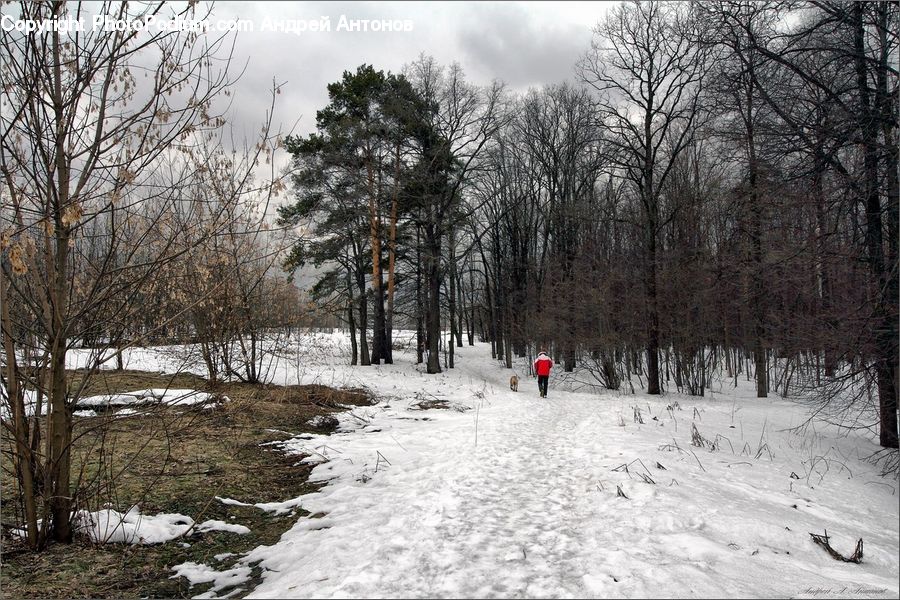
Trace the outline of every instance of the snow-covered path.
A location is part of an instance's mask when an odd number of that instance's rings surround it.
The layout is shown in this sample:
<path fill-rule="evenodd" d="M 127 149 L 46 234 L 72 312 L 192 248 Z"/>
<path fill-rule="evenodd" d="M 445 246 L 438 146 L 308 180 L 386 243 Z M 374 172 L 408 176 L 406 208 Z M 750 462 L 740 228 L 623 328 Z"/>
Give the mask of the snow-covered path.
<path fill-rule="evenodd" d="M 329 482 L 320 492 L 302 497 L 302 506 L 317 517 L 301 519 L 275 546 L 257 548 L 242 559 L 242 564 L 262 566 L 263 581 L 249 597 L 876 597 L 898 597 L 898 500 L 895 481 L 880 479 L 872 466 L 857 459 L 876 447 L 867 440 L 811 431 L 802 436 L 784 430 L 802 421 L 801 409 L 780 399 L 756 400 L 748 386 L 705 398 L 567 392 L 553 379 L 549 399 L 538 399 L 535 380 L 524 379 L 517 394 L 505 387 L 509 372 L 490 360 L 486 345 L 461 350 L 457 369 L 437 376 L 422 375 L 403 358 L 396 365 L 351 369 L 334 366 L 314 374 L 316 378 L 366 384 L 387 400 L 342 417 L 343 431 L 331 436 L 297 437 L 283 447 L 319 463 L 311 478 Z M 863 565 L 838 563 L 812 542 L 809 533 L 828 531 L 836 548 L 849 555 L 858 536 L 866 540 Z M 437 397 L 465 410 L 412 410 L 420 399 Z M 691 424 L 708 440 L 718 439 L 717 449 L 691 447 Z"/>
<path fill-rule="evenodd" d="M 418 506 L 423 513 L 422 526 L 433 530 L 422 537 L 424 546 L 398 549 L 423 565 L 421 584 L 413 594 L 459 595 L 468 597 L 581 595 L 586 551 L 593 541 L 582 525 L 596 516 L 594 493 L 603 453 L 589 452 L 583 442 L 597 426 L 598 415 L 584 402 L 574 402 L 570 410 L 562 411 L 548 402 L 530 401 L 530 408 L 509 419 L 483 422 L 477 446 L 452 450 L 458 454 L 452 479 L 438 478 L 435 491 Z M 396 595 L 402 593 L 405 582 L 397 580 Z M 352 595 L 364 590 L 345 590 Z"/>

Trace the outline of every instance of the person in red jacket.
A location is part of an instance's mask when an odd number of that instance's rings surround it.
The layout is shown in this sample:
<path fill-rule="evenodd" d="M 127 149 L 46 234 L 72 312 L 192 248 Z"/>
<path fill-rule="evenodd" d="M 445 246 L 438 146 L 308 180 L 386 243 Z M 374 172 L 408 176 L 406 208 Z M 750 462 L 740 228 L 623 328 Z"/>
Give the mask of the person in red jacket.
<path fill-rule="evenodd" d="M 543 398 L 547 397 L 548 386 L 550 371 L 552 369 L 553 363 L 552 359 L 548 356 L 544 350 L 541 350 L 538 356 L 534 362 L 534 368 L 537 375 L 540 395 Z"/>

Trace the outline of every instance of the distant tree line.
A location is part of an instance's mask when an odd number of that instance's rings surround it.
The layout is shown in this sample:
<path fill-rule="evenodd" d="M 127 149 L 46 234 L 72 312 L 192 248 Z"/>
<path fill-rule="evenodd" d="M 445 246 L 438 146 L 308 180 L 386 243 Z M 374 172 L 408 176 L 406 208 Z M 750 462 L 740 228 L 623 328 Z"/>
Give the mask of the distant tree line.
<path fill-rule="evenodd" d="M 536 346 L 547 346 L 568 373 L 580 365 L 601 385 L 615 390 L 635 378 L 651 395 L 674 389 L 702 396 L 715 377 L 753 377 L 760 398 L 772 391 L 810 395 L 836 410 L 862 413 L 875 406 L 881 445 L 897 448 L 898 332 L 898 5 L 894 2 L 721 2 L 709 3 L 643 2 L 616 5 L 596 28 L 594 41 L 575 67 L 576 79 L 515 96 L 496 83 L 484 87 L 469 83 L 458 65 L 442 66 L 423 55 L 395 75 L 365 64 L 328 86 L 329 104 L 317 113 L 316 133 L 288 138 L 296 201 L 280 209 L 282 224 L 304 227 L 285 264 L 289 271 L 309 264 L 321 267 L 313 298 L 342 318 L 352 333 L 352 364 L 392 362 L 391 330 L 400 325 L 417 330 L 418 360 L 433 374 L 453 365 L 453 350 L 478 338 L 491 342 L 493 355 L 511 368 L 513 356 L 528 356 Z"/>

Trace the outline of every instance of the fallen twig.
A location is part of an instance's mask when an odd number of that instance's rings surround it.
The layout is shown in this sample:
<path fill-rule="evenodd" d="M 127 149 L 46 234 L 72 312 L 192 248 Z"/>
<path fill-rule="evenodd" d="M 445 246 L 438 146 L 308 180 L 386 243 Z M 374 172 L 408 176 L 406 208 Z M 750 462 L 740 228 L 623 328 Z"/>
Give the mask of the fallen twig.
<path fill-rule="evenodd" d="M 863 556 L 863 539 L 859 538 L 853 554 L 848 558 L 837 552 L 830 544 L 826 529 L 824 535 L 809 533 L 815 543 L 821 546 L 836 560 L 844 562 L 861 563 Z"/>
<path fill-rule="evenodd" d="M 771 462 L 772 459 L 773 461 L 773 456 L 771 451 L 769 448 L 767 443 L 764 443 L 758 450 L 755 458 L 759 459 L 762 455 L 764 449 L 768 454 Z"/>
<path fill-rule="evenodd" d="M 389 466 L 391 465 L 390 461 L 383 456 L 380 451 L 376 451 L 377 457 L 376 456 L 376 461 L 375 472 L 377 473 L 379 468 L 380 462 L 383 461 Z"/>
<path fill-rule="evenodd" d="M 703 466 L 699 459 L 696 455 L 692 450 L 688 449 L 688 450 L 694 457 L 701 469 L 705 472 L 706 472 L 706 470 Z"/>
<path fill-rule="evenodd" d="M 720 434 L 716 434 L 716 437 L 714 442 L 717 448 L 719 447 L 719 439 L 723 439 L 729 443 L 730 448 L 732 452 L 734 455 L 734 451 L 733 446 L 729 438 L 725 436 Z"/>
<path fill-rule="evenodd" d="M 642 478 L 642 480 L 646 483 L 653 484 L 657 483 L 648 475 L 646 475 L 642 473 L 638 473 L 638 476 Z"/>

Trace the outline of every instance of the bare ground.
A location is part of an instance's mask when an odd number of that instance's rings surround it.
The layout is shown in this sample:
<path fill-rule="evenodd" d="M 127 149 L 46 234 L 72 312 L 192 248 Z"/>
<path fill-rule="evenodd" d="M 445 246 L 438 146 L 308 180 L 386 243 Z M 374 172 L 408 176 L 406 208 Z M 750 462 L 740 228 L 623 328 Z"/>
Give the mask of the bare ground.
<path fill-rule="evenodd" d="M 281 386 L 234 383 L 214 384 L 191 374 L 165 375 L 138 371 L 102 372 L 92 380 L 84 395 L 124 392 L 153 387 L 190 388 L 227 396 L 230 400 L 212 408 L 155 408 L 125 418 L 111 414 L 76 419 L 73 472 L 82 489 L 79 506 L 91 510 L 109 506 L 123 512 L 136 503 L 143 514 L 180 513 L 200 522 L 211 518 L 248 526 L 252 533 L 241 535 L 219 531 L 191 535 L 186 539 L 153 546 L 95 545 L 82 538 L 69 545 L 57 544 L 40 553 L 31 552 L 7 532 L 10 525 L 18 524 L 16 488 L 9 472 L 8 455 L 3 455 L 2 494 L 3 539 L 0 548 L 0 596 L 7 598 L 85 598 L 190 597 L 204 592 L 211 584 L 188 587 L 185 578 L 170 579 L 172 566 L 191 560 L 225 568 L 237 560 L 236 555 L 216 562 L 213 556 L 231 551 L 237 555 L 262 544 L 273 544 L 304 512 L 275 517 L 254 507 L 227 506 L 214 499 L 217 495 L 250 502 L 275 502 L 291 499 L 317 489 L 307 481 L 310 468 L 263 445 L 302 432 L 323 433 L 306 424 L 311 417 L 341 411 L 343 406 L 372 404 L 363 390 L 337 390 L 323 386 Z M 83 375 L 72 372 L 73 383 Z"/>

